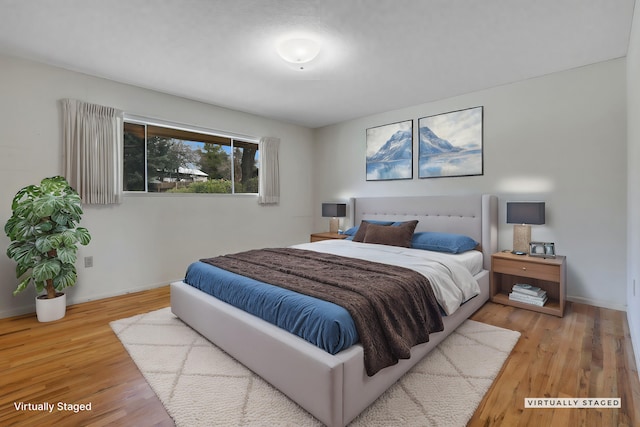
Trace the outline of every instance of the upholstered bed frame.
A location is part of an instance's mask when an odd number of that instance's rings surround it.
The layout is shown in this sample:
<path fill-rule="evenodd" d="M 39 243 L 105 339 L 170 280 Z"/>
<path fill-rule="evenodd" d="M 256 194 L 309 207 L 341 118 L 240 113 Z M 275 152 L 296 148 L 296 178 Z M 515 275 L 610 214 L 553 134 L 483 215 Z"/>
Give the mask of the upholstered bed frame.
<path fill-rule="evenodd" d="M 467 195 L 462 196 L 389 197 L 352 199 L 351 205 L 354 210 L 354 224 L 359 224 L 361 219 L 419 220 L 416 231 L 439 231 L 465 234 L 480 242 L 484 258 L 484 270 L 476 276 L 481 288 L 481 294 L 466 303 L 453 314 L 444 318 L 445 331 L 431 334 L 429 342 L 413 347 L 411 359 L 401 360 L 398 364 L 384 369 L 370 378 L 364 370 L 362 346 L 355 345 L 335 355 L 330 354 L 298 337 L 181 282 L 171 283 L 171 305 L 173 313 L 193 328 L 267 381 L 328 426 L 345 426 L 489 299 L 489 268 L 491 254 L 497 251 L 497 197 L 489 195 Z"/>

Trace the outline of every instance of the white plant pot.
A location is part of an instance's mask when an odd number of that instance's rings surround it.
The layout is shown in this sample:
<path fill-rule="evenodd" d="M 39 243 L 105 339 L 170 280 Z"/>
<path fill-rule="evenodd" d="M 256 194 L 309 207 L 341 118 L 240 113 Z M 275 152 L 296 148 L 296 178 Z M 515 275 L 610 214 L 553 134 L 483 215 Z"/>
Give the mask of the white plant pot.
<path fill-rule="evenodd" d="M 36 297 L 36 312 L 38 321 L 43 322 L 48 322 L 57 320 L 62 318 L 65 316 L 66 308 L 66 294 L 58 292 L 56 298 L 50 299 Z"/>

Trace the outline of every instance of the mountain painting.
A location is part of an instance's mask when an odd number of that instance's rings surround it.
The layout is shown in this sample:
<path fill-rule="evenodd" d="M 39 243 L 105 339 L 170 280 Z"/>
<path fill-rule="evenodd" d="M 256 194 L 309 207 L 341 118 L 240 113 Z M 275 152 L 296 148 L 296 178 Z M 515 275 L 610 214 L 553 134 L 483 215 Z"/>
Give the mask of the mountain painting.
<path fill-rule="evenodd" d="M 419 131 L 419 178 L 463 176 L 483 175 L 483 106 L 446 113 L 419 119 L 418 123 Z"/>
<path fill-rule="evenodd" d="M 413 165 L 412 161 L 413 153 L 413 120 L 410 120 L 397 123 L 366 129 L 366 181 L 385 180 L 408 179 L 413 179 Z"/>

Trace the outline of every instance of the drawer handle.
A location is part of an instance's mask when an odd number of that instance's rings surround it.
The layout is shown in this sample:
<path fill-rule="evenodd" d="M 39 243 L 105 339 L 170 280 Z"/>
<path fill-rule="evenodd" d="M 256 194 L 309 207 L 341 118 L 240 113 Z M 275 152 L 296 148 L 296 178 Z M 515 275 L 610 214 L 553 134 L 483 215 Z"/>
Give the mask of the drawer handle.
<path fill-rule="evenodd" d="M 525 271 L 526 271 L 527 268 L 526 267 L 522 267 L 522 270 Z"/>

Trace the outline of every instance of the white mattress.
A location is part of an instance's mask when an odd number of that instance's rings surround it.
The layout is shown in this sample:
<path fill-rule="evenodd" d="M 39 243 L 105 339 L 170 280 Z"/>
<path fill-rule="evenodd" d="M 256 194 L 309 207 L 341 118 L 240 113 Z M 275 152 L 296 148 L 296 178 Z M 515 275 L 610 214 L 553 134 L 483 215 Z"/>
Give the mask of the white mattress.
<path fill-rule="evenodd" d="M 355 242 L 347 240 L 324 240 L 319 242 L 301 244 L 292 246 L 294 248 L 310 250 L 394 265 L 409 268 L 422 274 L 429 279 L 434 291 L 435 296 L 446 315 L 451 315 L 465 302 L 480 293 L 479 285 L 473 276 L 482 270 L 482 253 L 473 250 L 463 254 L 452 254 L 392 246 Z"/>

